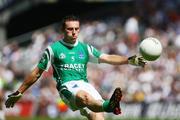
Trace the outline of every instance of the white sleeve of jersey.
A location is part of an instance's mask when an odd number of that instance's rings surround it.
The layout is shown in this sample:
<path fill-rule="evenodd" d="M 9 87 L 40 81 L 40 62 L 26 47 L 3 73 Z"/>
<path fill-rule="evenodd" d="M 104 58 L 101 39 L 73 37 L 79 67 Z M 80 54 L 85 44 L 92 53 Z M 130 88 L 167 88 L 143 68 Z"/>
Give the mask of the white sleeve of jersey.
<path fill-rule="evenodd" d="M 87 45 L 89 56 L 89 62 L 95 63 L 99 63 L 98 60 L 99 58 L 95 56 L 95 53 L 94 55 L 93 51 L 95 48 L 93 46 L 89 45 Z"/>
<path fill-rule="evenodd" d="M 54 54 L 52 48 L 49 46 L 48 45 L 46 52 L 45 50 L 45 55 L 46 53 L 48 57 L 48 61 L 47 66 L 45 70 L 46 71 L 48 71 L 49 67 L 50 67 L 54 57 Z"/>

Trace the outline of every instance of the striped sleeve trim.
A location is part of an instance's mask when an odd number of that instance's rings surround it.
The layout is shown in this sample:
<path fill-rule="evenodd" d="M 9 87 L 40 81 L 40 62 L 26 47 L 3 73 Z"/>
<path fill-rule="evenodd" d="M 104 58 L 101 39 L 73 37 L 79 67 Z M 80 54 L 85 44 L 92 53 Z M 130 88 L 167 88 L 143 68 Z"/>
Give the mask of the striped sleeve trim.
<path fill-rule="evenodd" d="M 52 62 L 54 57 L 54 53 L 51 47 L 49 45 L 46 50 L 50 61 Z"/>
<path fill-rule="evenodd" d="M 95 63 L 99 63 L 98 60 L 98 59 L 93 53 L 94 48 L 92 46 L 88 45 L 87 45 L 89 56 L 89 62 Z"/>
<path fill-rule="evenodd" d="M 49 45 L 45 51 L 45 55 L 46 53 L 48 57 L 48 63 L 46 69 L 47 72 L 49 68 L 50 67 L 52 62 L 53 62 L 54 57 L 54 53 L 51 47 Z"/>

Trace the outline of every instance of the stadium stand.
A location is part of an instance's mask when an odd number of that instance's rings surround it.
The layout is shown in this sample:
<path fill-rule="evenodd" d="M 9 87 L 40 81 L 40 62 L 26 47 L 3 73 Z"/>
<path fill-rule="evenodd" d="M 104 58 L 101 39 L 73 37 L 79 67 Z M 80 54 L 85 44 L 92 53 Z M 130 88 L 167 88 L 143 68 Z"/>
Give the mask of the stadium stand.
<path fill-rule="evenodd" d="M 117 67 L 101 64 L 97 66 L 89 64 L 88 73 L 88 77 L 100 93 L 102 94 L 104 98 L 109 98 L 115 87 L 120 86 L 123 91 L 123 101 L 122 105 L 123 109 L 123 116 L 142 117 L 158 117 L 162 118 L 166 117 L 179 118 L 180 104 L 180 18 L 178 14 L 178 9 L 176 4 L 170 0 L 167 0 L 162 6 L 160 10 L 158 5 L 163 1 L 145 1 L 141 0 L 135 4 L 138 9 L 136 11 L 136 15 L 132 14 L 125 18 L 123 16 L 119 15 L 108 16 L 102 19 L 87 19 L 82 22 L 81 32 L 78 40 L 82 40 L 95 46 L 103 52 L 120 54 L 129 56 L 138 52 L 138 43 L 144 38 L 151 36 L 157 37 L 161 42 L 163 46 L 163 53 L 158 61 L 149 62 L 149 64 L 145 69 L 129 66 L 121 66 Z M 37 63 L 42 52 L 46 47 L 49 44 L 62 38 L 61 32 L 57 30 L 59 23 L 54 24 L 31 32 L 29 36 L 27 44 L 25 45 L 18 41 L 8 42 L 2 49 L 0 56 L 0 90 L 3 91 L 5 96 L 11 91 L 15 89 L 22 81 L 24 77 Z M 52 118 L 61 117 L 61 115 L 70 116 L 75 116 L 79 113 L 74 113 L 69 110 L 66 105 L 63 104 L 55 88 L 55 82 L 52 78 L 52 68 L 48 72 L 43 74 L 43 75 L 37 83 L 27 91 L 23 97 L 16 106 L 16 107 L 10 110 L 5 110 L 6 115 L 25 116 L 47 116 Z M 30 111 L 23 112 L 23 109 L 27 109 Z"/>

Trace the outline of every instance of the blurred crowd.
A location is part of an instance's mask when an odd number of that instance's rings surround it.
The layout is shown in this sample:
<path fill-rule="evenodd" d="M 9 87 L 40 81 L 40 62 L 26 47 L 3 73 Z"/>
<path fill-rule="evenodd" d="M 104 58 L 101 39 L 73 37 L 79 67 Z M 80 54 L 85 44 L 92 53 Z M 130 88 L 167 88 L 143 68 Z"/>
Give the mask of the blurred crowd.
<path fill-rule="evenodd" d="M 161 101 L 180 102 L 180 17 L 177 11 L 173 9 L 173 4 L 167 4 L 167 10 L 161 9 L 153 9 L 153 5 L 149 4 L 149 12 L 148 8 L 143 14 L 140 8 L 138 14 L 130 16 L 124 20 L 121 16 L 112 16 L 107 19 L 82 21 L 81 26 L 81 30 L 79 38 L 80 41 L 88 43 L 94 46 L 101 51 L 105 53 L 116 54 L 128 56 L 139 54 L 138 43 L 145 38 L 152 36 L 158 38 L 162 44 L 163 48 L 163 52 L 159 59 L 155 61 L 149 61 L 147 66 L 144 68 L 136 67 L 128 65 L 115 66 L 103 64 L 88 64 L 88 80 L 93 84 L 103 97 L 105 99 L 110 97 L 115 87 L 121 87 L 123 92 L 123 102 L 146 102 L 148 103 L 156 101 Z M 43 51 L 49 44 L 62 38 L 61 32 L 55 29 L 54 26 L 48 26 L 46 29 L 34 31 L 30 39 L 31 42 L 26 46 L 20 46 L 17 41 L 11 42 L 4 46 L 0 53 L 0 98 L 6 98 L 7 94 L 15 90 L 22 82 L 25 76 L 37 63 Z M 52 68 L 50 68 L 48 72 L 45 72 L 38 82 L 33 85 L 23 96 L 22 100 L 31 100 L 37 103 L 37 110 L 35 114 L 55 116 L 57 115 L 56 106 L 60 98 L 56 89 L 56 83 L 52 77 Z M 2 97 L 3 93 L 5 97 Z"/>

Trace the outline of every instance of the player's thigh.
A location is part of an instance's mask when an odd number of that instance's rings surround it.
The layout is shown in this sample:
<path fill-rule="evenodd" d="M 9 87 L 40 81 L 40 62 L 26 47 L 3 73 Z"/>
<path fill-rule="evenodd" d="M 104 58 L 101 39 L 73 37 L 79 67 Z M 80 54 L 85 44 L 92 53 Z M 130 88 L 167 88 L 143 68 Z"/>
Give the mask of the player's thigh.
<path fill-rule="evenodd" d="M 75 94 L 77 101 L 76 99 L 77 103 L 79 103 L 86 106 L 95 103 L 95 101 L 103 101 L 103 100 L 100 94 L 99 93 L 91 84 L 87 83 L 83 82 L 85 83 L 82 83 L 80 84 L 81 88 L 76 94 L 76 96 Z"/>
<path fill-rule="evenodd" d="M 101 96 L 98 91 L 93 87 L 95 86 L 93 86 L 89 83 L 83 83 L 83 90 L 85 91 L 96 100 L 103 100 Z"/>
<path fill-rule="evenodd" d="M 68 91 L 70 91 L 72 93 L 72 97 L 70 98 L 62 97 L 65 96 L 61 94 L 62 98 L 65 102 L 67 105 L 67 102 L 70 107 L 71 105 L 71 109 L 76 110 L 79 106 L 80 108 L 83 107 L 87 106 L 88 101 L 94 99 L 92 100 L 96 99 L 94 100 L 99 100 L 103 101 L 102 97 L 101 96 L 95 88 L 90 84 L 83 81 L 71 81 L 69 82 L 68 82 L 62 85 L 65 86 L 66 86 Z M 78 103 L 80 104 L 76 105 L 76 103 L 77 99 L 76 101 L 77 96 L 76 98 L 77 94 L 79 97 L 77 98 L 81 100 Z M 82 103 L 82 100 L 86 100 L 85 99 L 87 100 L 83 102 L 86 102 L 86 104 Z M 87 98 L 89 99 L 86 99 Z"/>
<path fill-rule="evenodd" d="M 76 105 L 81 108 L 81 107 L 85 107 L 90 104 L 92 104 L 90 103 L 94 100 L 93 96 L 92 96 L 87 92 L 83 90 L 79 90 L 75 96 L 76 100 Z"/>

